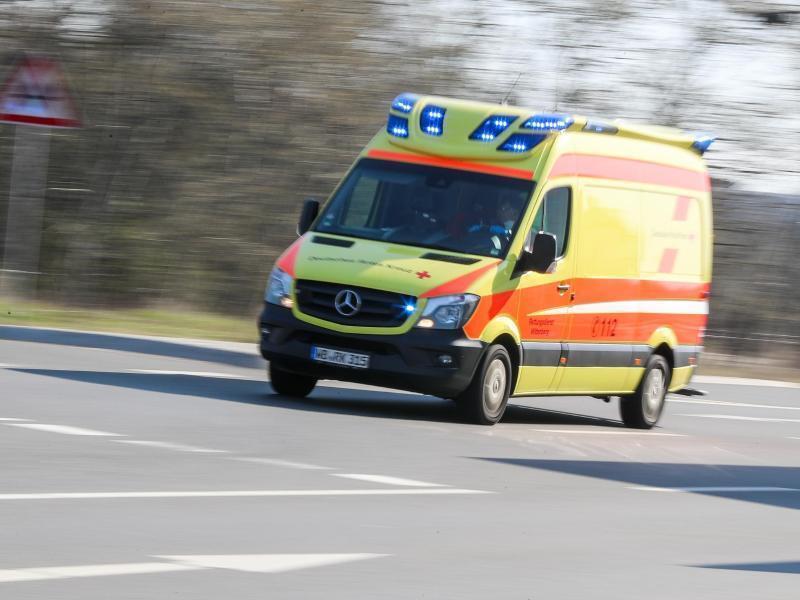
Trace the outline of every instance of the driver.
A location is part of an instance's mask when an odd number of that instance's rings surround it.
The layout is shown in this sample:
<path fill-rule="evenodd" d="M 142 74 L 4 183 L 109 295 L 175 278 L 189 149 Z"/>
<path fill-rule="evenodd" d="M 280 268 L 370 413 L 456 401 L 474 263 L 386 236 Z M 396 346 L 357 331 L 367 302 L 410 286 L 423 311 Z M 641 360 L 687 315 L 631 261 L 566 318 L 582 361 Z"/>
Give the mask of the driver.
<path fill-rule="evenodd" d="M 489 234 L 495 236 L 503 236 L 507 239 L 510 239 L 516 219 L 516 210 L 512 203 L 507 199 L 503 199 L 499 203 L 494 214 L 490 215 L 486 218 L 481 218 L 479 222 L 472 225 L 467 229 L 468 233 L 474 233 L 483 230 L 488 230 Z M 479 213 L 487 214 L 485 210 L 480 210 Z"/>

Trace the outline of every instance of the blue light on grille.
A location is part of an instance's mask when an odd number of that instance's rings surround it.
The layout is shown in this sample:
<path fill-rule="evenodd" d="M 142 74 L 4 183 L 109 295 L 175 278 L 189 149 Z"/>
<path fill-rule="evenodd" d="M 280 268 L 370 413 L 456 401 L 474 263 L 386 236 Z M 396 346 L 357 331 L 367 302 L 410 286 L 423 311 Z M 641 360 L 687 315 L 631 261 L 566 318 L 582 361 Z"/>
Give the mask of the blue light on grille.
<path fill-rule="evenodd" d="M 414 312 L 416 308 L 414 304 L 410 303 L 409 303 L 404 306 L 405 313 L 410 314 Z"/>
<path fill-rule="evenodd" d="M 499 135 L 505 131 L 519 117 L 508 115 L 493 115 L 488 118 L 470 135 L 469 139 L 487 142 L 493 141 Z"/>
<path fill-rule="evenodd" d="M 419 97 L 414 94 L 405 93 L 396 97 L 392 103 L 391 107 L 392 109 L 406 114 L 411 112 Z"/>
<path fill-rule="evenodd" d="M 406 118 L 393 115 L 389 115 L 387 125 L 387 132 L 395 137 L 406 138 L 409 136 L 409 126 L 408 119 Z"/>
<path fill-rule="evenodd" d="M 540 113 L 534 115 L 522 124 L 522 128 L 537 131 L 554 131 L 567 129 L 574 121 L 573 117 L 564 113 Z"/>
<path fill-rule="evenodd" d="M 697 133 L 691 134 L 695 136 L 695 140 L 691 147 L 698 151 L 701 155 L 705 153 L 712 144 L 716 141 L 715 137 L 707 133 L 695 132 Z"/>
<path fill-rule="evenodd" d="M 445 108 L 433 105 L 427 105 L 422 111 L 420 115 L 420 129 L 426 134 L 434 136 L 441 136 L 444 128 L 444 117 L 446 112 Z"/>
<path fill-rule="evenodd" d="M 527 152 L 546 139 L 547 135 L 541 134 L 514 133 L 503 144 L 499 146 L 498 150 L 508 152 L 520 153 Z"/>

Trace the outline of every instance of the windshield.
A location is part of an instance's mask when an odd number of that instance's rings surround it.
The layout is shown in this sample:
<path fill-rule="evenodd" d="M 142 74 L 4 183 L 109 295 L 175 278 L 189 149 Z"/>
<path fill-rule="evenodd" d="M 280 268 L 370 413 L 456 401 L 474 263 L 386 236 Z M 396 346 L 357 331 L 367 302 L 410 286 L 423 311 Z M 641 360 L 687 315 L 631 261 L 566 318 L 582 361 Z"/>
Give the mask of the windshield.
<path fill-rule="evenodd" d="M 370 159 L 361 159 L 323 210 L 314 231 L 485 256 L 504 258 L 534 187 L 533 181 L 428 166 Z"/>

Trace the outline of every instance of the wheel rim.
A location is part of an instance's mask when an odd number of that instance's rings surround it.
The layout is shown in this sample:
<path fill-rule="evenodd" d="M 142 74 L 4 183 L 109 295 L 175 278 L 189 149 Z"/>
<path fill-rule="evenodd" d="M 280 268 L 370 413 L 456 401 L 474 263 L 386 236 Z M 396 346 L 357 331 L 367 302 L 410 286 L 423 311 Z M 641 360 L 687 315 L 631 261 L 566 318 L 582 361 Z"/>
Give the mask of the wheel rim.
<path fill-rule="evenodd" d="M 663 371 L 658 368 L 654 368 L 648 373 L 644 388 L 644 414 L 650 424 L 656 421 L 663 407 L 665 392 L 665 377 Z"/>
<path fill-rule="evenodd" d="M 489 365 L 486 376 L 484 380 L 484 404 L 489 415 L 496 415 L 501 408 L 505 395 L 507 384 L 507 369 L 502 359 L 496 358 Z"/>

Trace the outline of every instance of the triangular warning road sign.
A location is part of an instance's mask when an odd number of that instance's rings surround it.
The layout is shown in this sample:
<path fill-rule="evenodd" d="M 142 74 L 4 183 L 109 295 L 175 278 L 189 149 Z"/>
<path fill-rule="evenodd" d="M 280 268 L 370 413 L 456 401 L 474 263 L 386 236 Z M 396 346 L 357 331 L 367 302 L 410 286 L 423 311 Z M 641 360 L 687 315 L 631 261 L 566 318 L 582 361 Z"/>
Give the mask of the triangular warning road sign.
<path fill-rule="evenodd" d="M 80 127 L 80 122 L 75 105 L 66 85 L 61 68 L 55 61 L 47 58 L 26 56 L 16 66 L 0 92 L 0 121 L 13 123 L 57 127 Z"/>

